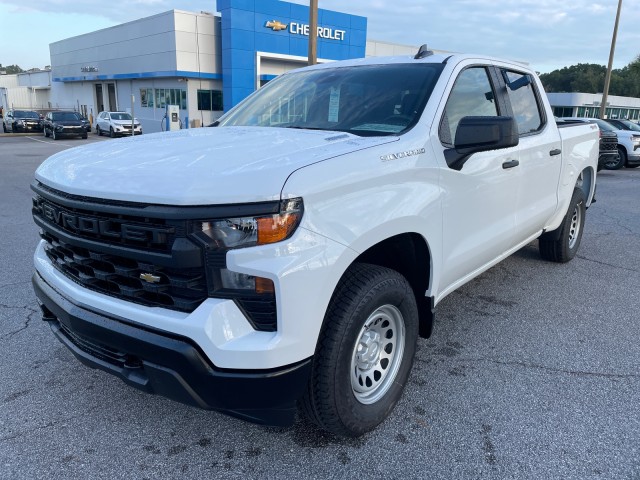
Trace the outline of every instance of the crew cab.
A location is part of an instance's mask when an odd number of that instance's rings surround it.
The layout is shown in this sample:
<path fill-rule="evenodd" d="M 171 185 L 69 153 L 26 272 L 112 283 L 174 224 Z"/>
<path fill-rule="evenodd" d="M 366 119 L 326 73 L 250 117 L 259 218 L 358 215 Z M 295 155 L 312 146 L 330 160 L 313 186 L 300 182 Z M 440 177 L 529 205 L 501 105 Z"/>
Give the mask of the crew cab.
<path fill-rule="evenodd" d="M 450 293 L 537 238 L 542 259 L 564 263 L 576 256 L 595 186 L 599 139 L 597 125 L 577 124 L 558 129 L 536 73 L 523 64 L 481 56 L 434 54 L 424 47 L 414 56 L 357 59 L 308 67 L 282 74 L 225 114 L 214 128 L 184 130 L 86 145 L 54 154 L 35 171 L 33 215 L 43 237 L 36 250 L 33 283 L 45 319 L 58 339 L 84 364 L 116 375 L 131 386 L 195 406 L 270 425 L 292 425 L 298 405 L 320 427 L 339 435 L 358 436 L 376 427 L 391 412 L 408 381 L 418 338 L 432 335 L 435 307 Z"/>

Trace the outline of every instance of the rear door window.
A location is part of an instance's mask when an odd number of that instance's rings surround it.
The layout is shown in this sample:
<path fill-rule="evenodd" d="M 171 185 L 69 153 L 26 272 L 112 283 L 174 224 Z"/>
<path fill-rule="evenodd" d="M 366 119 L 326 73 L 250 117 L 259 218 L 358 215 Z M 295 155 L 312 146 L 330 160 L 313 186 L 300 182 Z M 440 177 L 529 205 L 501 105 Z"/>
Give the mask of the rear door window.
<path fill-rule="evenodd" d="M 513 71 L 506 70 L 502 70 L 504 79 L 507 84 L 507 93 L 518 128 L 519 134 L 524 135 L 534 133 L 542 129 L 544 125 L 544 119 L 534 82 L 528 75 Z"/>

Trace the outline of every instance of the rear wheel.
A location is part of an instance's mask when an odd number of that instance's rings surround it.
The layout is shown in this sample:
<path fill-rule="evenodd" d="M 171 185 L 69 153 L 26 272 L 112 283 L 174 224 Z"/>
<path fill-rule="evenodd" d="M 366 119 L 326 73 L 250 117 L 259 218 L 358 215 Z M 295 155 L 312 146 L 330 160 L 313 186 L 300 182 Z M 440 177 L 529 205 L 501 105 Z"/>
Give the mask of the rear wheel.
<path fill-rule="evenodd" d="M 543 234 L 539 240 L 539 251 L 543 259 L 560 263 L 565 263 L 574 258 L 580 245 L 581 239 L 583 232 L 586 209 L 584 192 L 577 187 L 574 192 L 566 215 L 560 227 L 554 231 Z"/>
<path fill-rule="evenodd" d="M 613 160 L 605 163 L 604 168 L 608 170 L 617 170 L 621 168 L 626 164 L 627 160 L 626 150 L 622 147 L 618 147 L 618 152 L 619 156 L 617 160 Z"/>
<path fill-rule="evenodd" d="M 372 430 L 388 416 L 401 396 L 412 366 L 418 334 L 418 314 L 414 294 L 407 280 L 396 271 L 375 265 L 355 264 L 344 274 L 335 291 L 326 315 L 324 325 L 318 341 L 312 372 L 307 391 L 302 401 L 302 407 L 308 417 L 322 428 L 337 435 L 355 437 Z"/>

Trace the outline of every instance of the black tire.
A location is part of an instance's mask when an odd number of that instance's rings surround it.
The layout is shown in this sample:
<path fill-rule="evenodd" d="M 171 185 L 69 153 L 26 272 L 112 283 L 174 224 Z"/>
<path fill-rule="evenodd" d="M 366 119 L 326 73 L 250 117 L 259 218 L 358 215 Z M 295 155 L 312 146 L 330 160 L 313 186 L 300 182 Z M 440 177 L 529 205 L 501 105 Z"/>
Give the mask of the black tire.
<path fill-rule="evenodd" d="M 626 167 L 629 168 L 635 168 L 640 167 L 640 164 L 631 165 L 627 164 Z"/>
<path fill-rule="evenodd" d="M 410 285 L 402 275 L 392 269 L 366 264 L 354 264 L 345 273 L 336 288 L 326 314 L 315 352 L 311 376 L 307 390 L 301 402 L 302 411 L 321 428 L 339 436 L 357 437 L 375 428 L 388 416 L 401 396 L 412 366 L 418 334 L 418 313 L 414 294 Z M 361 390 L 357 392 L 354 384 Z"/>
<path fill-rule="evenodd" d="M 99 126 L 96 126 L 96 133 L 98 136 L 102 136 L 102 134 L 101 130 Z"/>
<path fill-rule="evenodd" d="M 52 138 L 54 141 L 59 139 L 59 138 L 56 134 L 55 128 L 53 128 L 51 134 L 52 134 Z"/>
<path fill-rule="evenodd" d="M 539 240 L 539 249 L 541 257 L 546 260 L 561 263 L 565 263 L 573 259 L 579 248 L 584 227 L 586 209 L 584 192 L 580 189 L 576 187 L 572 196 L 567 213 L 562 223 L 557 230 L 543 234 Z"/>
<path fill-rule="evenodd" d="M 83 139 L 87 139 L 88 137 L 87 133 L 84 134 L 80 137 Z"/>
<path fill-rule="evenodd" d="M 110 130 L 109 135 L 111 138 L 115 138 L 115 133 L 112 126 L 111 128 L 110 126 Z"/>
<path fill-rule="evenodd" d="M 46 127 L 43 128 L 43 133 L 46 139 L 47 138 L 49 137 L 49 133 L 47 131 Z"/>
<path fill-rule="evenodd" d="M 612 161 L 605 163 L 604 168 L 608 170 L 617 170 L 621 168 L 626 164 L 627 160 L 626 150 L 622 147 L 618 146 L 618 152 L 619 156 L 617 161 Z"/>
<path fill-rule="evenodd" d="M 6 125 L 3 121 L 3 131 L 4 133 L 8 133 L 8 131 L 6 127 Z"/>

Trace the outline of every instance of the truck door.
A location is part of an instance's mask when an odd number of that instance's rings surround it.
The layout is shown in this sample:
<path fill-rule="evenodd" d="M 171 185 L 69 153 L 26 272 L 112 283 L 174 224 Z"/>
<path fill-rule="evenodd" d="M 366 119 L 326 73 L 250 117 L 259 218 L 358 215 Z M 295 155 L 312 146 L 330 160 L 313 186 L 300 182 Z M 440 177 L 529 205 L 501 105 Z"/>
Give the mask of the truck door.
<path fill-rule="evenodd" d="M 446 98 L 444 109 L 437 113 L 431 137 L 435 153 L 441 166 L 441 177 L 443 220 L 443 273 L 439 290 L 444 294 L 467 280 L 480 268 L 497 259 L 514 244 L 515 211 L 518 185 L 518 176 L 515 168 L 510 168 L 518 154 L 517 146 L 500 150 L 477 153 L 471 156 L 459 171 L 447 166 L 444 151 L 453 148 L 457 127 L 461 119 L 466 116 L 490 116 L 507 115 L 503 110 L 503 102 L 497 100 L 494 82 L 486 66 L 470 65 L 458 73 Z"/>
<path fill-rule="evenodd" d="M 562 165 L 561 139 L 553 117 L 549 120 L 542 101 L 540 91 L 533 76 L 511 69 L 499 68 L 498 77 L 507 98 L 519 131 L 519 165 L 516 169 L 520 179 L 517 197 L 516 218 L 516 233 L 518 242 L 522 242 L 539 232 L 556 211 L 558 186 Z"/>

